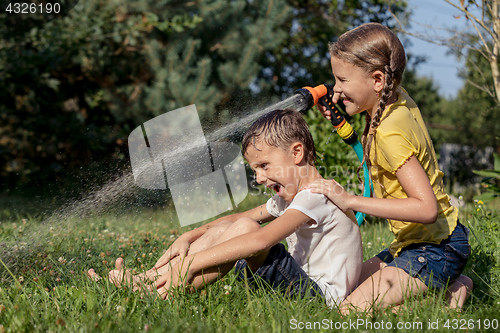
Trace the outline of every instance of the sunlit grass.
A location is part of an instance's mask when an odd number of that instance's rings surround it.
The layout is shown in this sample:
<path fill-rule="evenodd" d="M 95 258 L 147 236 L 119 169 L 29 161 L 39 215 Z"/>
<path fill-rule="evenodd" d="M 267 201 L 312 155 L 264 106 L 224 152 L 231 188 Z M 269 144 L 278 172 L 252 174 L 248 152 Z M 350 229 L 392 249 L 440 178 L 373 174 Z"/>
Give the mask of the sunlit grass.
<path fill-rule="evenodd" d="M 469 331 L 475 331 L 487 319 L 494 320 L 500 311 L 500 215 L 497 205 L 472 203 L 462 211 L 460 219 L 471 231 L 472 254 L 465 273 L 473 279 L 475 286 L 473 294 L 461 313 L 448 309 L 443 305 L 441 292 L 432 293 L 429 297 L 410 299 L 397 315 L 387 311 L 378 311 L 371 317 L 364 314 L 353 314 L 342 318 L 336 310 L 328 309 L 321 299 L 304 300 L 286 299 L 271 290 L 250 290 L 231 273 L 205 290 L 190 294 L 180 291 L 168 300 L 164 301 L 150 295 L 140 295 L 127 289 L 119 289 L 104 279 L 95 283 L 86 276 L 87 270 L 92 267 L 103 276 L 113 267 L 115 258 L 122 256 L 128 268 L 138 273 L 151 267 L 178 235 L 196 225 L 179 228 L 173 211 L 145 210 L 138 214 L 113 212 L 105 216 L 45 222 L 34 215 L 23 216 L 22 211 L 7 213 L 8 207 L 2 208 L 4 213 L 0 228 L 0 332 L 66 331 L 126 331 L 247 332 L 290 331 L 300 327 L 316 330 L 339 331 L 335 325 L 344 325 L 344 331 L 377 331 L 382 321 L 394 328 L 401 322 L 407 325 L 398 331 L 412 331 L 419 322 L 422 330 L 449 331 L 444 325 L 456 323 L 469 325 Z M 376 254 L 391 242 L 392 236 L 385 222 L 365 222 L 361 228 L 365 259 Z M 266 201 L 268 197 L 262 195 L 249 198 L 237 209 L 244 210 Z M 432 330 L 430 324 L 438 321 L 439 330 Z"/>

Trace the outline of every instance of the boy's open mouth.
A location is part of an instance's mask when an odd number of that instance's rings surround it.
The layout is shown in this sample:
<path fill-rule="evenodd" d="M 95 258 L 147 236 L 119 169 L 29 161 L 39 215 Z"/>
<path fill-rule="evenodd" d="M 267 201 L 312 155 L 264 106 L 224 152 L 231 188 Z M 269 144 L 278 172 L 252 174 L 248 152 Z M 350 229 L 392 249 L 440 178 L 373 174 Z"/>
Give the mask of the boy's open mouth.
<path fill-rule="evenodd" d="M 282 187 L 281 185 L 276 183 L 277 184 L 273 184 L 269 186 L 270 189 L 276 192 L 276 194 L 280 195 L 280 194 Z"/>

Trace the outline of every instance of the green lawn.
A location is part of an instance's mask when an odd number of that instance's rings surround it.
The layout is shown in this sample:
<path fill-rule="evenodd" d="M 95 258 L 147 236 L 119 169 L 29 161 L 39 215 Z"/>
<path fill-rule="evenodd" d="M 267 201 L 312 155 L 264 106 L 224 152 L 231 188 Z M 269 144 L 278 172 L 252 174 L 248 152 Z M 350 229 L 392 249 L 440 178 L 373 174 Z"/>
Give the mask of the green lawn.
<path fill-rule="evenodd" d="M 49 220 L 39 217 L 31 210 L 18 208 L 30 206 L 21 201 L 15 210 L 3 200 L 0 214 L 0 332 L 31 332 L 35 331 L 68 332 L 118 331 L 125 332 L 149 331 L 154 332 L 262 332 L 308 330 L 319 331 L 349 331 L 356 332 L 395 331 L 399 332 L 419 330 L 438 332 L 463 331 L 498 331 L 500 327 L 500 212 L 497 205 L 471 204 L 461 211 L 461 221 L 471 229 L 472 255 L 464 273 L 473 279 L 475 286 L 473 294 L 461 313 L 446 308 L 438 292 L 421 299 L 410 299 L 397 315 L 390 312 L 378 312 L 370 316 L 360 313 L 342 317 L 334 310 L 327 308 L 320 299 L 302 300 L 286 299 L 270 290 L 253 290 L 248 288 L 231 273 L 204 291 L 188 294 L 182 292 L 165 301 L 147 295 L 143 297 L 126 289 L 118 289 L 104 279 L 96 283 L 86 277 L 86 271 L 91 267 L 103 275 L 113 267 L 115 257 L 123 256 L 128 267 L 138 272 L 153 265 L 159 256 L 184 229 L 179 229 L 173 212 L 145 210 L 139 214 L 112 212 L 96 217 Z M 374 255 L 392 241 L 386 222 L 374 222 L 362 224 L 361 229 L 366 259 Z M 248 198 L 238 209 L 247 209 L 265 201 L 267 197 L 261 195 Z"/>

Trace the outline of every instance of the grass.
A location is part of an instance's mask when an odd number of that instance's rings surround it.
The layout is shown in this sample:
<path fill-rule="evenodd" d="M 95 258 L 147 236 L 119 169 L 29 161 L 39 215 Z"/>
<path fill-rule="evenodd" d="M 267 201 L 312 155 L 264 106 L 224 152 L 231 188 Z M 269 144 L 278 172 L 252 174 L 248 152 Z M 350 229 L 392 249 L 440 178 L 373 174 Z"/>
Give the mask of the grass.
<path fill-rule="evenodd" d="M 447 309 L 443 303 L 441 293 L 435 292 L 424 298 L 409 299 L 397 315 L 387 311 L 379 311 L 370 316 L 360 313 L 342 317 L 334 310 L 327 308 L 321 299 L 296 300 L 284 298 L 270 290 L 251 290 L 231 273 L 205 290 L 190 294 L 180 291 L 171 299 L 164 301 L 147 295 L 143 297 L 126 289 L 118 289 L 104 279 L 96 283 L 87 278 L 86 272 L 91 266 L 102 276 L 112 267 L 116 257 L 122 256 L 127 266 L 137 272 L 150 267 L 179 234 L 191 227 L 179 229 L 173 211 L 145 210 L 139 214 L 110 212 L 106 215 L 81 219 L 71 218 L 49 222 L 33 213 L 25 214 L 19 207 L 14 211 L 4 205 L 0 209 L 0 332 L 113 332 L 117 331 L 128 332 L 148 331 L 153 332 L 274 332 L 301 330 L 323 331 L 368 332 L 381 330 L 402 332 L 415 330 L 445 332 L 461 330 L 476 331 L 496 331 L 500 324 L 500 213 L 498 206 L 473 203 L 461 211 L 461 220 L 471 231 L 472 254 L 464 273 L 473 279 L 475 286 L 473 294 L 461 312 Z M 386 223 L 374 221 L 361 226 L 365 260 L 390 244 L 392 237 Z M 265 196 L 249 197 L 239 209 L 244 210 L 266 201 Z"/>

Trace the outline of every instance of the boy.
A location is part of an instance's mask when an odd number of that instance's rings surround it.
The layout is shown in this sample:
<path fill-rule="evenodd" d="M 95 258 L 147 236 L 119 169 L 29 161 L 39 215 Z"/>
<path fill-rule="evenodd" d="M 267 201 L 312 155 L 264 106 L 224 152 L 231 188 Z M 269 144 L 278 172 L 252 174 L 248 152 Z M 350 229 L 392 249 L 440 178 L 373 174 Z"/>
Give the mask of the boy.
<path fill-rule="evenodd" d="M 314 194 L 309 190 L 303 190 L 304 186 L 322 177 L 314 166 L 315 158 L 314 143 L 306 122 L 298 112 L 288 109 L 273 111 L 258 119 L 248 130 L 244 136 L 242 146 L 245 158 L 256 175 L 256 181 L 277 192 L 266 204 L 247 211 L 220 218 L 180 236 L 157 262 L 154 269 L 139 278 L 156 279 L 155 283 L 159 294 L 165 298 L 172 287 L 187 284 L 200 288 L 228 273 L 233 266 L 240 277 L 247 277 L 251 283 L 256 276 L 260 276 L 274 288 L 280 289 L 288 295 L 305 296 L 306 291 L 323 295 L 329 307 L 339 303 L 356 287 L 363 259 L 360 233 L 352 211 L 344 213 L 323 195 Z M 122 269 L 122 258 L 116 261 L 117 270 L 110 272 L 110 278 L 116 285 L 130 274 Z M 289 253 L 280 242 L 286 238 L 289 246 Z M 91 277 L 98 277 L 93 270 L 88 270 Z M 268 225 L 261 227 L 261 223 L 270 221 Z"/>

